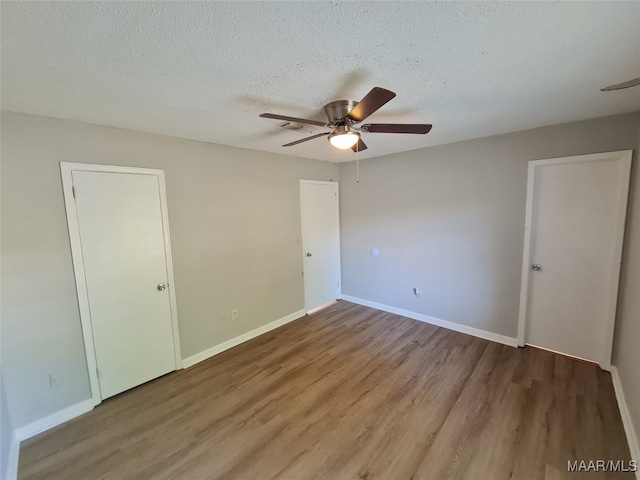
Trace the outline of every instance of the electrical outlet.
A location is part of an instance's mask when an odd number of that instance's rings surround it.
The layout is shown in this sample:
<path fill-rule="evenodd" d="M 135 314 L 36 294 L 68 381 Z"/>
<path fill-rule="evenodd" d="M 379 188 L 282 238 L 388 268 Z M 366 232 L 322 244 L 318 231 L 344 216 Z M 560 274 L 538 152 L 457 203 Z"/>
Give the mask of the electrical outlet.
<path fill-rule="evenodd" d="M 50 386 L 51 388 L 55 388 L 59 387 L 63 385 L 63 380 L 61 375 L 52 373 L 49 376 L 49 380 Z"/>
<path fill-rule="evenodd" d="M 232 320 L 237 320 L 239 318 L 239 314 L 238 309 L 233 309 L 231 312 Z"/>

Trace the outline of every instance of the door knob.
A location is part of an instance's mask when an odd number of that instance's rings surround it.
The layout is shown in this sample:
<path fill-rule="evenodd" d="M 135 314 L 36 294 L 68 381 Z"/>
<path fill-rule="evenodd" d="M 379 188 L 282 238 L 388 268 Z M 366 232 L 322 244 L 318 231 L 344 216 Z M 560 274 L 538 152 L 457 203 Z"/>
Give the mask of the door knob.
<path fill-rule="evenodd" d="M 160 291 L 164 291 L 166 289 L 166 285 L 163 283 L 161 283 L 157 285 L 157 290 Z"/>
<path fill-rule="evenodd" d="M 310 253 L 306 253 L 307 258 L 308 257 L 311 257 L 313 255 Z"/>
<path fill-rule="evenodd" d="M 533 264 L 532 267 L 533 270 L 536 271 L 540 271 L 542 267 L 541 266 L 540 264 Z"/>

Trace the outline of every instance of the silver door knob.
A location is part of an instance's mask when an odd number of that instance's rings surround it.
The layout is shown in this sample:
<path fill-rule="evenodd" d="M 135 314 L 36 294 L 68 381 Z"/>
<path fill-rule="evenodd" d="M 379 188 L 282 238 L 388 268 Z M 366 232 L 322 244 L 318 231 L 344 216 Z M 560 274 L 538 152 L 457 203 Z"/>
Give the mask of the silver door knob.
<path fill-rule="evenodd" d="M 532 267 L 533 270 L 536 271 L 540 271 L 542 267 L 541 266 L 540 264 L 533 264 Z"/>
<path fill-rule="evenodd" d="M 157 285 L 157 290 L 160 291 L 164 291 L 166 289 L 166 285 L 163 283 L 161 283 Z"/>
<path fill-rule="evenodd" d="M 311 257 L 313 255 L 310 253 L 306 253 L 307 258 L 308 257 Z"/>

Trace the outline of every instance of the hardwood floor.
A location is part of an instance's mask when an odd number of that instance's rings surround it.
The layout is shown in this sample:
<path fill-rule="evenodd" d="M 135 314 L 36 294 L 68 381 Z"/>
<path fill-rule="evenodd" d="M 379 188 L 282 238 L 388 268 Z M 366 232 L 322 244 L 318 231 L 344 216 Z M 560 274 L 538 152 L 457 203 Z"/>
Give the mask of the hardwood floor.
<path fill-rule="evenodd" d="M 633 473 L 568 473 L 568 460 L 623 460 L 628 463 L 630 457 L 609 374 L 592 365 L 531 348 L 517 349 L 342 301 L 324 310 L 296 321 L 185 370 L 175 372 L 106 401 L 91 412 L 21 444 L 19 479 L 272 479 L 488 479 L 633 478 Z"/>

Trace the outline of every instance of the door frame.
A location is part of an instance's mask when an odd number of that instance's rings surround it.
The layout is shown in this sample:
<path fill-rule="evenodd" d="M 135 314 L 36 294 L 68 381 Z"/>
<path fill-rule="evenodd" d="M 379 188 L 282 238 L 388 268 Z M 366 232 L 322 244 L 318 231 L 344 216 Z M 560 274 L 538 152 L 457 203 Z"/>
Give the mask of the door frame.
<path fill-rule="evenodd" d="M 182 364 L 176 299 L 174 285 L 175 285 L 172 260 L 164 171 L 159 169 L 153 169 L 107 165 L 60 162 L 63 190 L 71 249 L 82 331 L 92 398 L 94 406 L 100 404 L 102 399 L 97 371 L 97 364 L 89 302 L 88 296 L 77 212 L 74 194 L 72 172 L 77 171 L 126 174 L 149 175 L 157 177 L 159 188 L 165 251 L 165 258 L 167 269 L 167 280 L 174 345 L 175 370 L 182 369 Z"/>
<path fill-rule="evenodd" d="M 610 370 L 616 312 L 621 260 L 627 207 L 632 150 L 610 152 L 530 161 L 529 160 L 528 171 L 523 258 L 522 264 L 520 300 L 518 322 L 517 345 L 521 347 L 525 347 L 526 337 L 526 326 L 528 321 L 531 266 L 532 260 L 531 256 L 533 209 L 533 201 L 537 186 L 535 180 L 537 169 L 544 166 L 567 164 L 572 163 L 617 160 L 623 162 L 619 179 L 614 255 L 614 266 L 611 270 L 607 317 L 605 321 L 605 330 L 602 334 L 602 341 L 598 363 L 603 370 Z"/>
<path fill-rule="evenodd" d="M 336 190 L 338 211 L 338 220 L 339 218 L 339 183 L 335 181 L 307 180 L 300 179 L 300 198 L 301 224 L 301 236 L 300 234 L 302 251 L 301 252 L 302 258 L 304 289 L 304 310 L 308 312 L 309 310 L 307 300 L 307 280 L 306 261 L 305 257 L 306 253 L 304 233 L 305 229 L 305 217 L 302 205 L 302 191 L 303 185 L 328 185 L 335 186 Z M 338 263 L 338 273 L 340 277 L 338 292 L 339 293 L 338 298 L 342 297 L 341 257 L 340 226 L 340 222 L 338 221 L 337 233 L 339 240 Z"/>

